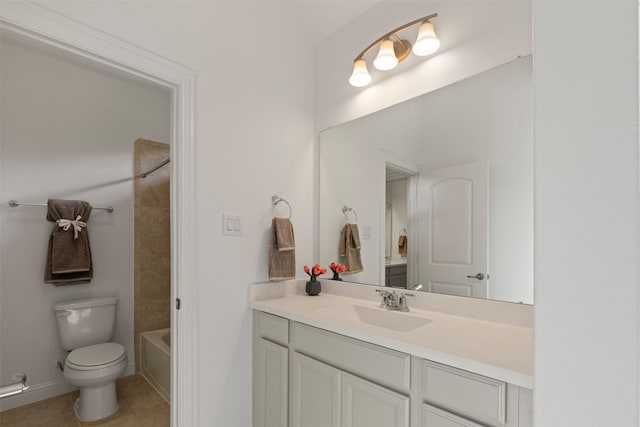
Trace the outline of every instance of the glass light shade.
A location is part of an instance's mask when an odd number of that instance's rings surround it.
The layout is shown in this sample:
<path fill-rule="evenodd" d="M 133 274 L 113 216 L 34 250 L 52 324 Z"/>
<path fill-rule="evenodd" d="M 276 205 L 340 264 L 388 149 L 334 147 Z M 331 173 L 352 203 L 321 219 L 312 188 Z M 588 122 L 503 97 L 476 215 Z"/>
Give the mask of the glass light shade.
<path fill-rule="evenodd" d="M 379 70 L 383 71 L 390 70 L 396 67 L 398 63 L 398 60 L 395 54 L 392 40 L 387 39 L 382 42 L 378 54 L 373 63 L 374 67 Z"/>
<path fill-rule="evenodd" d="M 433 25 L 430 22 L 426 21 L 421 24 L 416 41 L 413 46 L 412 50 L 415 55 L 420 56 L 426 56 L 436 52 L 440 45 L 440 42 L 435 33 Z"/>
<path fill-rule="evenodd" d="M 354 67 L 352 75 L 349 79 L 349 83 L 353 86 L 358 87 L 362 87 L 367 85 L 371 82 L 371 77 L 368 71 L 366 63 L 364 59 L 359 59 L 354 62 Z"/>

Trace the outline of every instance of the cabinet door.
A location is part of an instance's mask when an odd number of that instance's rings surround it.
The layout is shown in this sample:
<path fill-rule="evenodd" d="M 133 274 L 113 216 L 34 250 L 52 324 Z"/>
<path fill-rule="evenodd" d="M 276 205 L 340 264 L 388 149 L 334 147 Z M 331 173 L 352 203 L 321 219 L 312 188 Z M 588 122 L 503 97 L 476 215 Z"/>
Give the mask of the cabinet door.
<path fill-rule="evenodd" d="M 292 385 L 291 406 L 293 427 L 340 427 L 340 380 L 341 374 L 339 370 L 298 353 L 294 353 L 292 357 Z"/>
<path fill-rule="evenodd" d="M 255 401 L 254 427 L 287 427 L 288 407 L 288 349 L 263 339 L 259 339 L 255 341 L 257 346 L 256 353 L 255 394 Z"/>
<path fill-rule="evenodd" d="M 460 417 L 427 404 L 423 404 L 422 411 L 421 427 L 482 427 L 481 425 L 466 419 Z"/>
<path fill-rule="evenodd" d="M 348 374 L 342 374 L 342 427 L 408 427 L 409 421 L 409 398 L 398 393 Z"/>

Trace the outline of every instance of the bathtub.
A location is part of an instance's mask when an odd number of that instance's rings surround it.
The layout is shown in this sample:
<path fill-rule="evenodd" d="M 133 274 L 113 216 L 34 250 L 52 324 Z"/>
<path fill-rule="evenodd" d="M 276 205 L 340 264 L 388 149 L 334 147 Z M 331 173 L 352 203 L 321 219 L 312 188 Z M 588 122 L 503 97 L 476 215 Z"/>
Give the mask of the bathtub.
<path fill-rule="evenodd" d="M 170 400 L 170 374 L 171 370 L 170 347 L 170 329 L 163 329 L 159 330 L 146 332 L 140 334 L 141 363 L 141 373 L 150 384 L 169 402 Z"/>

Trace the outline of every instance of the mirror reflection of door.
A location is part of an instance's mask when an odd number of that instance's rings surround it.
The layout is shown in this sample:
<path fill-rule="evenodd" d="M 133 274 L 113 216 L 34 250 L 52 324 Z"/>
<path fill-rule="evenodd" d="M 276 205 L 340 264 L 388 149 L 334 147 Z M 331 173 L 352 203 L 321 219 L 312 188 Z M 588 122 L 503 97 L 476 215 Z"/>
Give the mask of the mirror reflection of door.
<path fill-rule="evenodd" d="M 480 163 L 473 163 L 449 168 L 420 172 L 420 192 L 424 197 L 419 198 L 420 236 L 420 256 L 419 275 L 429 292 L 472 297 L 487 298 L 487 173 L 486 164 Z"/>
<path fill-rule="evenodd" d="M 391 287 L 406 288 L 408 284 L 409 244 L 408 230 L 410 226 L 409 208 L 411 199 L 416 195 L 412 195 L 410 181 L 413 173 L 387 162 L 385 169 L 386 173 L 385 200 L 385 233 L 384 237 L 385 273 L 385 286 Z"/>

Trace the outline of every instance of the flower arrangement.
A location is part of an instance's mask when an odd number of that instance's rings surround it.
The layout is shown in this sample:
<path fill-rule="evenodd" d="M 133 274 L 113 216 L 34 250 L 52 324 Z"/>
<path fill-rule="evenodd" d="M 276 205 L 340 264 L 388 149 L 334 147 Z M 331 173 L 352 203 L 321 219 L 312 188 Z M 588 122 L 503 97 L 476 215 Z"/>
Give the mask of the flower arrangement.
<path fill-rule="evenodd" d="M 337 280 L 342 281 L 342 278 L 340 278 L 339 273 L 345 272 L 348 268 L 346 266 L 338 263 L 332 262 L 329 266 L 333 273 L 333 276 L 332 280 Z"/>
<path fill-rule="evenodd" d="M 312 268 L 306 265 L 303 268 L 306 273 L 310 276 L 311 280 L 312 281 L 316 281 L 318 276 L 325 274 L 327 270 L 323 268 L 321 268 L 319 264 L 315 264 Z"/>

